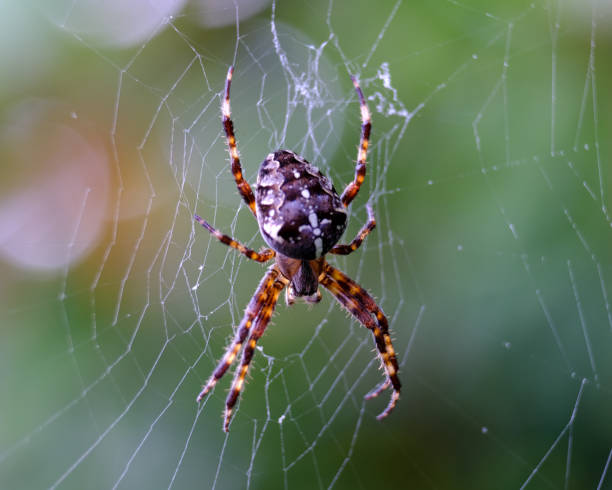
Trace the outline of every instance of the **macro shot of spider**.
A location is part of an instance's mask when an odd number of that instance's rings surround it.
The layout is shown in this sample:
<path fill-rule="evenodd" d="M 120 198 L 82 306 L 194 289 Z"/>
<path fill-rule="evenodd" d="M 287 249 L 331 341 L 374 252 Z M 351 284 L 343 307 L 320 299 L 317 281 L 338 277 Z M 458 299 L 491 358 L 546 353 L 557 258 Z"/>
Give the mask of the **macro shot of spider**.
<path fill-rule="evenodd" d="M 310 304 L 321 301 L 320 285 L 326 288 L 346 310 L 371 331 L 387 378 L 364 398 L 372 399 L 391 386 L 392 392 L 390 400 L 384 411 L 377 416 L 379 420 L 387 416 L 394 408 L 400 395 L 397 360 L 390 336 L 387 318 L 371 296 L 360 286 L 342 272 L 326 262 L 325 254 L 347 255 L 357 250 L 376 224 L 371 204 L 367 203 L 368 221 L 349 244 L 337 244 L 347 225 L 347 208 L 358 193 L 366 174 L 366 159 L 371 127 L 371 116 L 363 94 L 356 79 L 351 77 L 360 102 L 362 127 L 354 180 L 339 195 L 329 180 L 314 166 L 298 155 L 288 150 L 278 150 L 267 155 L 259 168 L 255 193 L 244 178 L 237 148 L 230 108 L 230 89 L 234 67 L 230 67 L 227 74 L 224 99 L 222 103 L 222 119 L 231 161 L 231 168 L 239 192 L 258 222 L 260 231 L 269 248 L 256 252 L 216 229 L 196 214 L 194 219 L 223 243 L 237 250 L 250 259 L 262 263 L 274 259 L 274 264 L 269 267 L 247 307 L 233 340 L 197 398 L 199 403 L 230 367 L 244 345 L 240 365 L 236 370 L 226 404 L 223 429 L 228 432 L 233 409 L 241 392 L 257 344 L 270 320 L 281 291 L 286 287 L 286 302 L 290 307 L 298 296 Z"/>

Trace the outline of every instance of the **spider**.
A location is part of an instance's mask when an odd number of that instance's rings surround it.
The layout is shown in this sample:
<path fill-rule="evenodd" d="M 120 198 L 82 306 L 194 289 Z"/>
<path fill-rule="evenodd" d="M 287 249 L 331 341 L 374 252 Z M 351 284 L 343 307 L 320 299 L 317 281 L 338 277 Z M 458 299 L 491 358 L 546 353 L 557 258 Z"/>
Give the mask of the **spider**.
<path fill-rule="evenodd" d="M 281 291 L 286 288 L 286 302 L 289 307 L 299 296 L 309 303 L 318 303 L 321 298 L 319 284 L 328 289 L 338 302 L 362 324 L 372 331 L 381 362 L 386 374 L 386 380 L 365 396 L 366 400 L 374 398 L 391 385 L 393 391 L 387 407 L 376 417 L 381 420 L 392 411 L 399 398 L 401 385 L 398 376 L 398 365 L 390 337 L 387 318 L 371 296 L 359 285 L 325 260 L 325 254 L 347 255 L 357 250 L 376 224 L 372 206 L 367 203 L 368 221 L 349 244 L 337 244 L 346 227 L 347 217 L 346 209 L 357 194 L 364 180 L 366 169 L 366 158 L 371 128 L 371 115 L 360 87 L 355 77 L 351 78 L 359 99 L 362 123 L 360 142 L 354 180 L 348 184 L 340 197 L 331 183 L 317 168 L 298 155 L 288 150 L 278 150 L 267 155 L 259 170 L 255 193 L 244 178 L 237 148 L 230 108 L 230 88 L 234 69 L 231 65 L 227 74 L 224 99 L 222 103 L 222 120 L 231 160 L 231 169 L 240 194 L 257 220 L 261 234 L 269 247 L 258 252 L 252 250 L 216 229 L 196 214 L 194 219 L 223 243 L 237 250 L 250 259 L 263 263 L 275 258 L 275 263 L 269 267 L 247 307 L 233 340 L 197 398 L 198 404 L 229 368 L 246 342 L 226 403 L 223 430 L 228 433 L 233 409 L 241 392 L 257 344 L 270 320 Z"/>

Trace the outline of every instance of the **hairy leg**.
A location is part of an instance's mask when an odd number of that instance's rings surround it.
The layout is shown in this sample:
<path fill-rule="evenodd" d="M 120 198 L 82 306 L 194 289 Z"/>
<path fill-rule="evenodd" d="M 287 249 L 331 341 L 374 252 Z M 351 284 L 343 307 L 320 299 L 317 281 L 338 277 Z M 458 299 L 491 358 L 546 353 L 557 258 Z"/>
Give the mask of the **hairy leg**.
<path fill-rule="evenodd" d="M 242 354 L 242 358 L 240 366 L 236 370 L 233 382 L 226 400 L 226 406 L 224 420 L 224 431 L 228 433 L 233 409 L 243 388 L 245 379 L 251 362 L 253 357 L 257 342 L 263 334 L 270 320 L 282 289 L 287 285 L 287 281 L 283 278 L 279 278 L 272 284 L 270 293 L 265 304 L 259 313 L 257 317 Z"/>
<path fill-rule="evenodd" d="M 354 77 L 351 77 L 359 98 L 361 117 L 362 121 L 360 142 L 356 167 L 354 181 L 347 185 L 341 196 L 341 200 L 346 208 L 356 196 L 364 180 L 366 172 L 366 161 L 371 129 L 371 115 L 368 107 L 358 82 Z"/>
<path fill-rule="evenodd" d="M 327 263 L 324 270 L 324 275 L 321 279 L 321 284 L 331 292 L 343 307 L 359 320 L 364 326 L 372 331 L 377 349 L 387 376 L 387 380 L 373 391 L 366 395 L 367 400 L 374 397 L 391 385 L 394 389 L 389 403 L 384 411 L 377 416 L 379 420 L 387 416 L 394 408 L 399 398 L 401 386 L 398 376 L 399 367 L 389 333 L 388 322 L 385 316 L 373 299 L 364 289 L 339 270 L 334 268 Z"/>
<path fill-rule="evenodd" d="M 233 341 L 226 350 L 224 355 L 220 361 L 200 393 L 197 398 L 197 402 L 200 402 L 203 398 L 215 385 L 220 378 L 224 375 L 235 359 L 252 327 L 258 316 L 264 311 L 275 291 L 274 286 L 280 274 L 274 265 L 272 266 L 261 281 L 246 309 Z"/>
<path fill-rule="evenodd" d="M 258 253 L 235 240 L 229 236 L 222 233 L 211 225 L 198 215 L 194 215 L 194 219 L 205 228 L 219 240 L 226 245 L 237 250 L 250 259 L 259 262 L 266 262 L 275 256 L 274 250 L 268 248 Z"/>
<path fill-rule="evenodd" d="M 369 202 L 366 206 L 368 214 L 368 221 L 361 229 L 355 238 L 347 245 L 342 244 L 333 246 L 329 253 L 340 255 L 347 255 L 357 250 L 368 235 L 376 226 L 376 222 L 372 207 Z"/>
<path fill-rule="evenodd" d="M 222 103 L 222 120 L 231 160 L 231 169 L 237 185 L 238 191 L 253 213 L 256 217 L 256 210 L 254 194 L 248 182 L 244 179 L 237 147 L 233 124 L 231 119 L 230 98 L 230 91 L 233 72 L 233 65 L 228 70 L 226 81 L 224 99 Z"/>

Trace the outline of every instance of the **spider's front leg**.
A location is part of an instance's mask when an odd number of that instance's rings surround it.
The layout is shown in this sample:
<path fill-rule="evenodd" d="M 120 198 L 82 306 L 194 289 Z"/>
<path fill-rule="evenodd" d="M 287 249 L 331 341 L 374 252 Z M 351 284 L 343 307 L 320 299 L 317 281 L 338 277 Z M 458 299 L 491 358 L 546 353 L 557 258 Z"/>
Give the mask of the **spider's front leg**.
<path fill-rule="evenodd" d="M 371 114 L 368 107 L 358 82 L 355 77 L 351 77 L 354 86 L 359 98 L 362 123 L 360 140 L 357 163 L 355 171 L 354 181 L 347 185 L 341 196 L 342 202 L 346 208 L 356 196 L 365 178 L 366 170 L 366 161 L 371 129 Z"/>
<path fill-rule="evenodd" d="M 345 308 L 365 326 L 372 331 L 377 348 L 388 379 L 373 391 L 366 395 L 366 400 L 376 396 L 389 386 L 393 387 L 391 398 L 385 410 L 376 417 L 380 420 L 385 417 L 393 410 L 399 398 L 401 386 L 398 375 L 399 368 L 393 346 L 390 338 L 387 318 L 370 295 L 356 283 L 343 273 L 326 263 L 323 277 L 320 282 L 325 287 L 334 295 L 341 305 Z"/>
<path fill-rule="evenodd" d="M 230 66 L 228 70 L 226 79 L 224 99 L 222 103 L 222 120 L 231 160 L 231 170 L 233 174 L 240 194 L 251 210 L 253 214 L 257 217 L 256 211 L 255 198 L 252 190 L 249 184 L 244 178 L 239 156 L 233 124 L 231 119 L 230 98 L 230 90 L 234 67 Z"/>

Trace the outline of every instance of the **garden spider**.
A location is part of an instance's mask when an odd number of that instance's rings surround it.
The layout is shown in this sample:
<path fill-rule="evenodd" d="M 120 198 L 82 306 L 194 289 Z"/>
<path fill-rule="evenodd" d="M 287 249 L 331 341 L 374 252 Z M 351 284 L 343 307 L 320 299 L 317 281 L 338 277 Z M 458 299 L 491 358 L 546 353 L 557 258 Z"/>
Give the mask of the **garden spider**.
<path fill-rule="evenodd" d="M 321 298 L 318 286 L 323 285 L 359 322 L 372 331 L 387 379 L 367 395 L 366 399 L 374 398 L 391 385 L 393 390 L 389 403 L 378 419 L 386 417 L 395 406 L 400 394 L 399 368 L 389 333 L 387 318 L 369 294 L 349 277 L 326 262 L 325 253 L 348 255 L 357 249 L 376 224 L 372 207 L 367 203 L 368 220 L 350 244 L 336 245 L 346 228 L 347 208 L 358 192 L 366 174 L 366 158 L 371 126 L 371 116 L 363 94 L 356 79 L 351 77 L 360 102 L 362 124 L 358 157 L 354 179 L 339 196 L 331 183 L 318 169 L 292 151 L 278 150 L 268 155 L 260 167 L 255 194 L 243 176 L 230 112 L 230 89 L 233 71 L 231 66 L 227 74 L 224 99 L 222 103 L 222 119 L 231 159 L 231 168 L 240 194 L 258 221 L 260 231 L 269 248 L 256 252 L 217 230 L 196 214 L 194 219 L 222 242 L 257 262 L 266 262 L 274 258 L 275 262 L 267 271 L 250 301 L 232 342 L 197 398 L 199 403 L 231 366 L 246 340 L 240 366 L 236 371 L 226 403 L 223 431 L 228 432 L 233 408 L 242 389 L 257 342 L 263 334 L 272 315 L 280 293 L 286 287 L 286 302 L 291 306 L 297 296 L 309 303 L 318 303 Z"/>

